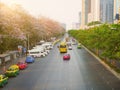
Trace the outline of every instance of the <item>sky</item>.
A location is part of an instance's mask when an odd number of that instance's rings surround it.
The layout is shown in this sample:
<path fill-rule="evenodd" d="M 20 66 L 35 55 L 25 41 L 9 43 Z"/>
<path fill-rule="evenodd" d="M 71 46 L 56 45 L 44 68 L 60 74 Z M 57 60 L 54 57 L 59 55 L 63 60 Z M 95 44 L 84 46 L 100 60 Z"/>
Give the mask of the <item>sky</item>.
<path fill-rule="evenodd" d="M 71 24 L 74 22 L 79 22 L 79 13 L 81 10 L 81 0 L 0 0 L 0 2 L 2 2 L 8 5 L 18 4 L 20 5 L 27 11 L 32 15 L 36 17 L 43 16 L 44 16 L 59 22 L 61 23 L 65 23 L 67 24 L 67 28 L 69 29 L 71 28 Z"/>

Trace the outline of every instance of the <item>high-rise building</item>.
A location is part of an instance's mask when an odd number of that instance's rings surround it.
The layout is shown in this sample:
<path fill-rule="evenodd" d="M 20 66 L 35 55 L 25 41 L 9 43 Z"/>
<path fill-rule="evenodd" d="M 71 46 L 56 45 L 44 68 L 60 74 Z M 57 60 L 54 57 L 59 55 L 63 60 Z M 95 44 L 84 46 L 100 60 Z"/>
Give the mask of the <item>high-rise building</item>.
<path fill-rule="evenodd" d="M 72 29 L 79 30 L 80 28 L 80 23 L 74 22 L 72 24 Z"/>
<path fill-rule="evenodd" d="M 92 22 L 93 21 L 100 21 L 100 0 L 89 0 L 89 5 L 90 3 L 89 8 L 90 9 L 88 15 L 88 23 Z"/>
<path fill-rule="evenodd" d="M 66 31 L 66 24 L 64 23 L 60 23 L 60 24 Z"/>
<path fill-rule="evenodd" d="M 114 4 L 114 0 L 82 0 L 82 9 L 81 16 L 82 14 L 81 19 L 81 28 L 85 28 L 85 26 L 89 23 L 93 21 L 99 21 L 103 23 L 113 23 L 113 19 L 114 21 L 113 17 L 113 13 L 114 9 L 113 11 L 114 7 L 113 9 Z"/>
<path fill-rule="evenodd" d="M 120 18 L 119 7 L 120 9 L 120 0 L 114 0 L 114 23 L 117 23 Z"/>
<path fill-rule="evenodd" d="M 81 19 L 81 26 L 79 27 L 84 28 L 85 28 L 86 23 L 87 25 L 88 19 L 88 0 L 82 0 L 82 9 L 81 16 L 82 14 Z"/>
<path fill-rule="evenodd" d="M 79 12 L 79 23 L 81 26 L 81 12 Z"/>
<path fill-rule="evenodd" d="M 113 11 L 114 7 L 113 9 L 114 4 L 114 0 L 100 0 L 100 21 L 104 23 L 113 23 Z"/>

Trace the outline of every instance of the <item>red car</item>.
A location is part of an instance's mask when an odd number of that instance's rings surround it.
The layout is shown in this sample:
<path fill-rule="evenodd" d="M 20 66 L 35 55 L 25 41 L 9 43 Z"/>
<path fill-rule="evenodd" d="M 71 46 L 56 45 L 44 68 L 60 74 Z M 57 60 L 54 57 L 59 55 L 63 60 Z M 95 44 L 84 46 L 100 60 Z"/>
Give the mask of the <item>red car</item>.
<path fill-rule="evenodd" d="M 21 61 L 17 63 L 18 66 L 20 70 L 22 70 L 26 68 L 27 68 L 27 63 L 23 61 Z"/>
<path fill-rule="evenodd" d="M 63 60 L 70 60 L 70 54 L 66 54 L 63 56 Z"/>

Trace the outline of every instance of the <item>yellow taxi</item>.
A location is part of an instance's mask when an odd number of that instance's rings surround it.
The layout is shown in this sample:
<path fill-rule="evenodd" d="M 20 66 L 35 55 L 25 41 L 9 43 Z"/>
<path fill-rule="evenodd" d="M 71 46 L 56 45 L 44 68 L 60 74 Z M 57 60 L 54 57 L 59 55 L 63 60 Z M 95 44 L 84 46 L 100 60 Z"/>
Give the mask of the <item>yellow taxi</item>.
<path fill-rule="evenodd" d="M 19 67 L 16 65 L 12 65 L 6 70 L 5 75 L 9 77 L 10 76 L 15 76 L 16 77 L 19 73 Z"/>
<path fill-rule="evenodd" d="M 8 83 L 8 77 L 4 75 L 1 74 L 0 77 L 0 87 L 4 87 L 4 85 Z"/>

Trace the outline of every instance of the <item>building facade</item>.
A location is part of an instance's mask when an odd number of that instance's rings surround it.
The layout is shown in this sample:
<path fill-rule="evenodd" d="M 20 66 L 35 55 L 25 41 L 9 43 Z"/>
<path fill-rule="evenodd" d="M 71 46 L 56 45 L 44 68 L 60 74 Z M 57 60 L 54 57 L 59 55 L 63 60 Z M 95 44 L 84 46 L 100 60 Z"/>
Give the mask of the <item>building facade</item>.
<path fill-rule="evenodd" d="M 74 22 L 72 24 L 72 29 L 79 30 L 80 28 L 80 23 Z"/>
<path fill-rule="evenodd" d="M 81 16 L 82 14 L 81 19 L 81 28 L 85 28 L 87 25 L 89 23 L 93 21 L 99 21 L 103 23 L 113 23 L 114 19 L 113 16 L 114 18 L 113 14 L 114 15 L 113 13 L 114 9 L 113 5 L 114 7 L 114 0 L 82 0 L 82 9 Z"/>
<path fill-rule="evenodd" d="M 79 21 L 81 27 L 81 12 L 79 12 Z"/>
<path fill-rule="evenodd" d="M 66 31 L 66 24 L 64 23 L 60 23 L 60 24 Z"/>
<path fill-rule="evenodd" d="M 114 23 L 117 23 L 120 18 L 120 12 L 119 14 L 120 4 L 120 0 L 114 0 Z"/>
<path fill-rule="evenodd" d="M 81 24 L 80 28 L 85 28 L 86 23 L 87 25 L 88 19 L 88 0 L 82 0 L 82 6 L 81 19 Z"/>
<path fill-rule="evenodd" d="M 100 0 L 89 0 L 89 5 L 90 3 L 89 7 L 90 11 L 89 9 L 88 16 L 88 23 L 92 22 L 93 21 L 100 21 Z"/>
<path fill-rule="evenodd" d="M 100 21 L 103 23 L 113 23 L 113 19 L 114 21 L 113 17 L 114 7 L 113 9 L 114 4 L 114 0 L 100 0 Z"/>

